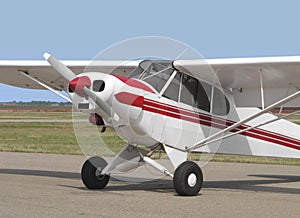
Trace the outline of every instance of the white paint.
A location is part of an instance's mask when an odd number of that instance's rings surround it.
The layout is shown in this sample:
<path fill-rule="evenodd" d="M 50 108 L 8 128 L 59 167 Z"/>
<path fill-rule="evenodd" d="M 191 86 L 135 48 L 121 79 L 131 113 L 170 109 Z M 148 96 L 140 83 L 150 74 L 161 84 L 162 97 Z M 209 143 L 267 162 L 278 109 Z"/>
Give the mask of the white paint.
<path fill-rule="evenodd" d="M 188 181 L 187 179 L 188 184 L 190 187 L 194 187 L 197 183 L 197 176 L 193 173 L 188 176 Z"/>

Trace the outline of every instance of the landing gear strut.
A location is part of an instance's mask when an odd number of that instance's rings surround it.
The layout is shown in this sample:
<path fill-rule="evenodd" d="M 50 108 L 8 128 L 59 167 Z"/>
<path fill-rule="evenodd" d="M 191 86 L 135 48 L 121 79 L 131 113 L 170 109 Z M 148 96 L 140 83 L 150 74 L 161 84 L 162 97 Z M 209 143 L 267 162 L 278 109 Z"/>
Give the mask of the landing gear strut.
<path fill-rule="evenodd" d="M 173 183 L 175 190 L 178 194 L 178 195 L 185 196 L 194 196 L 198 194 L 202 187 L 203 179 L 203 175 L 200 167 L 195 163 L 191 161 L 186 161 L 180 164 L 176 169 L 174 175 L 164 167 L 155 161 L 151 159 L 148 157 L 143 157 L 143 161 L 159 171 L 165 175 L 169 176 L 173 178 Z"/>
<path fill-rule="evenodd" d="M 88 189 L 103 189 L 108 184 L 110 177 L 109 175 L 101 175 L 101 171 L 106 167 L 107 163 L 103 158 L 96 156 L 94 156 L 85 161 L 81 171 L 81 177 L 84 184 Z"/>
<path fill-rule="evenodd" d="M 140 151 L 138 150 L 132 150 L 128 151 L 129 145 L 123 149 L 117 157 L 108 165 L 106 161 L 102 158 L 97 156 L 89 158 L 84 164 L 82 168 L 81 175 L 82 180 L 85 186 L 89 189 L 101 189 L 105 188 L 109 181 L 110 177 L 109 175 L 113 169 L 117 166 L 129 160 L 135 160 L 137 164 L 141 162 L 149 165 L 163 174 L 169 176 L 173 178 L 173 184 L 176 192 L 181 196 L 193 196 L 197 195 L 202 187 L 203 179 L 203 175 L 200 167 L 195 163 L 191 161 L 186 161 L 180 164 L 176 169 L 174 175 L 170 171 L 160 164 L 154 160 L 148 157 L 142 155 L 140 152 L 132 153 L 134 151 Z M 127 158 L 124 161 L 121 157 Z"/>

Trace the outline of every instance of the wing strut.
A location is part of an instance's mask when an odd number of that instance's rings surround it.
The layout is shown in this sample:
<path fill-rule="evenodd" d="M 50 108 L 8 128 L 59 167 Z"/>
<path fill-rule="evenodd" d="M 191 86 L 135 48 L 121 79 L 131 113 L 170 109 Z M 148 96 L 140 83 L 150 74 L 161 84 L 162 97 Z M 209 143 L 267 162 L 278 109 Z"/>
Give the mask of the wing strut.
<path fill-rule="evenodd" d="M 208 137 L 204 139 L 192 146 L 188 148 L 186 148 L 186 151 L 191 151 L 195 149 L 199 148 L 205 145 L 210 141 L 217 138 L 223 134 L 236 128 L 246 123 L 247 122 L 252 120 L 258 117 L 266 112 L 286 103 L 296 98 L 300 95 L 300 91 L 298 91 L 293 94 L 292 94 L 285 98 L 265 108 L 257 113 L 253 114 L 246 118 L 241 120 L 238 122 Z"/>
<path fill-rule="evenodd" d="M 261 98 L 261 106 L 263 110 L 265 107 L 264 91 L 263 84 L 263 72 L 261 68 L 259 72 L 260 76 L 260 84 Z"/>
<path fill-rule="evenodd" d="M 272 123 L 284 118 L 291 116 L 300 112 L 300 109 L 289 114 L 283 115 L 270 120 L 263 123 L 258 124 L 254 126 L 251 126 L 245 129 L 239 130 L 241 131 L 234 132 L 230 134 L 226 135 L 223 137 L 222 137 L 209 141 L 202 145 L 202 146 L 210 144 L 227 138 L 234 136 L 238 134 L 241 134 L 245 132 L 253 129 L 256 128 Z"/>
<path fill-rule="evenodd" d="M 47 89 L 55 94 L 68 101 L 71 103 L 72 103 L 71 99 L 63 95 L 49 86 L 45 84 L 33 77 L 28 74 L 28 72 L 20 71 L 19 72 L 20 74 L 35 82 L 40 85 Z"/>

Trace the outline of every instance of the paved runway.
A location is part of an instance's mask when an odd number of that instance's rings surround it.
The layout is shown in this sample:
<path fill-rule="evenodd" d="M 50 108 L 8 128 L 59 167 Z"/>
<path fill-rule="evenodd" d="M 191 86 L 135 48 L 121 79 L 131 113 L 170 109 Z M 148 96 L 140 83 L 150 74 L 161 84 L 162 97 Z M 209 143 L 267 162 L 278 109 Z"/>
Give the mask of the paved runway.
<path fill-rule="evenodd" d="M 105 190 L 92 191 L 85 189 L 80 179 L 80 169 L 85 158 L 81 156 L 20 153 L 12 153 L 0 152 L 0 217 L 7 217 L 127 217 L 251 217 L 299 217 L 300 211 L 300 167 L 290 166 L 262 165 L 227 163 L 210 163 L 203 169 L 206 182 L 199 195 L 194 197 L 181 197 L 176 195 L 173 190 L 172 181 L 168 178 L 162 178 L 158 180 L 144 183 L 136 183 L 122 182 L 113 180 Z"/>

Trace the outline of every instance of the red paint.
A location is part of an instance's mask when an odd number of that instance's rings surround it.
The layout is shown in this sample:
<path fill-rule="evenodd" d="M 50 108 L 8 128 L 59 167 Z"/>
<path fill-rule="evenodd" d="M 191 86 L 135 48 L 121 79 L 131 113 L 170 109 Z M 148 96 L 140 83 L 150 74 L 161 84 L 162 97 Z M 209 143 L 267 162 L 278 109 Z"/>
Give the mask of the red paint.
<path fill-rule="evenodd" d="M 125 104 L 142 108 L 144 103 L 144 97 L 142 96 L 140 96 L 126 92 L 119 92 L 121 93 L 115 94 L 116 99 L 121 103 Z"/>
<path fill-rule="evenodd" d="M 89 118 L 89 122 L 94 125 L 98 125 L 97 124 L 99 120 L 97 116 L 95 115 L 97 114 L 91 114 Z"/>
<path fill-rule="evenodd" d="M 144 90 L 151 93 L 155 93 L 153 89 L 145 84 L 141 82 L 138 80 L 125 77 L 114 75 L 114 76 L 129 86 Z"/>
<path fill-rule="evenodd" d="M 69 85 L 72 90 L 77 94 L 82 97 L 86 97 L 86 95 L 84 91 L 84 87 L 88 87 L 88 89 L 91 85 L 91 82 L 89 78 L 90 77 L 84 76 L 80 76 L 82 77 L 77 77 L 71 81 L 70 81 Z"/>
<path fill-rule="evenodd" d="M 230 120 L 226 120 L 221 118 L 189 110 L 166 104 L 149 99 L 144 99 L 144 97 L 136 95 L 129 93 L 124 92 L 120 94 L 119 98 L 116 96 L 117 99 L 122 103 L 129 105 L 140 107 L 144 110 L 150 112 L 155 113 L 174 118 L 196 123 L 207 126 L 209 126 L 220 129 L 224 129 L 234 124 L 235 122 Z M 280 134 L 257 128 L 249 130 L 239 134 L 268 142 L 277 144 L 298 150 L 300 150 L 300 140 L 293 138 Z M 242 125 L 230 131 L 235 132 L 244 129 L 251 127 L 248 125 Z M 139 97 L 142 97 L 142 102 L 141 100 Z"/>
<path fill-rule="evenodd" d="M 162 109 L 178 113 L 180 113 L 181 116 L 185 115 L 200 119 L 200 120 L 204 120 L 215 123 L 220 126 L 223 126 L 222 130 L 223 129 L 236 123 L 234 121 L 222 119 L 217 117 L 213 117 L 213 116 L 189 110 L 176 107 L 171 105 L 160 103 L 159 104 Z M 256 133 L 255 134 L 263 135 L 267 137 L 275 137 L 279 140 L 286 141 L 291 143 L 298 144 L 300 143 L 299 140 L 280 134 L 261 129 L 255 128 L 247 131 L 246 132 Z M 237 131 L 249 128 L 251 126 L 243 124 L 230 132 L 237 132 Z M 146 102 L 147 100 L 147 105 L 149 105 L 153 107 L 157 107 L 158 103 L 154 101 L 149 99 L 145 99 Z"/>
<path fill-rule="evenodd" d="M 91 124 L 96 125 L 104 125 L 103 119 L 97 114 L 90 114 L 89 121 Z"/>
<path fill-rule="evenodd" d="M 211 116 L 207 116 L 206 114 L 199 113 L 192 111 L 187 112 L 187 110 L 179 108 L 178 107 L 179 115 L 175 116 L 165 111 L 165 110 L 170 111 L 176 111 L 173 109 L 177 107 L 167 105 L 159 102 L 155 103 L 155 101 L 151 100 L 150 109 L 146 107 L 145 108 L 147 111 L 161 114 L 167 116 L 188 121 L 214 127 L 216 128 L 223 129 L 235 123 L 234 121 L 219 119 L 221 118 L 216 118 Z M 280 134 L 261 129 L 255 128 L 244 132 L 239 134 L 254 138 L 259 139 L 277 144 L 296 149 L 300 151 L 300 141 L 296 139 Z M 231 131 L 232 132 L 236 132 L 241 129 L 245 129 L 251 127 L 247 125 L 242 125 Z M 148 100 L 150 99 L 145 99 L 145 105 L 148 105 Z M 181 113 L 187 114 L 192 117 L 185 116 Z M 158 108 L 159 108 L 164 111 L 159 111 Z"/>

